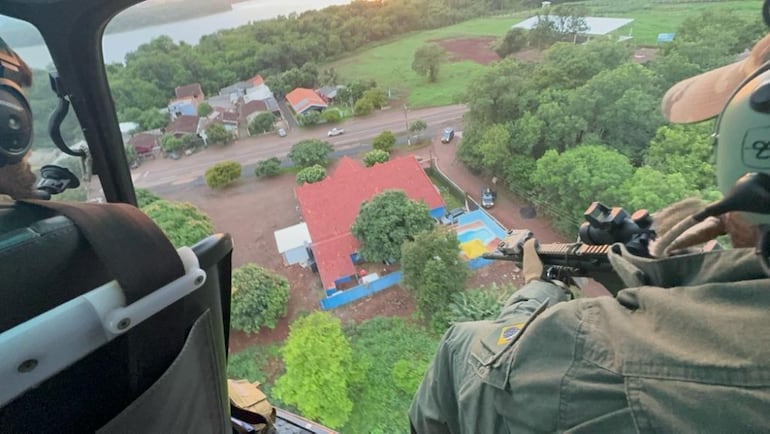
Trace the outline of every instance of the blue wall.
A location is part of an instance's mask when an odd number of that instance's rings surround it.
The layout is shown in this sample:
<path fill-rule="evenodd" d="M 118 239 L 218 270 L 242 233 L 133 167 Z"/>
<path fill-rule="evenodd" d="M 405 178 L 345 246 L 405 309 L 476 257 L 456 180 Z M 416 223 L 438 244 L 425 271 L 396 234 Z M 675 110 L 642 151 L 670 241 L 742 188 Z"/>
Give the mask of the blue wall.
<path fill-rule="evenodd" d="M 330 310 L 370 295 L 398 284 L 402 278 L 402 273 L 399 271 L 380 277 L 379 279 L 368 284 L 363 284 L 347 290 L 337 292 L 320 301 L 322 310 Z"/>
<path fill-rule="evenodd" d="M 435 208 L 431 210 L 430 211 L 430 216 L 434 218 L 439 218 L 443 217 L 446 213 L 445 207 L 443 206 L 441 207 Z"/>

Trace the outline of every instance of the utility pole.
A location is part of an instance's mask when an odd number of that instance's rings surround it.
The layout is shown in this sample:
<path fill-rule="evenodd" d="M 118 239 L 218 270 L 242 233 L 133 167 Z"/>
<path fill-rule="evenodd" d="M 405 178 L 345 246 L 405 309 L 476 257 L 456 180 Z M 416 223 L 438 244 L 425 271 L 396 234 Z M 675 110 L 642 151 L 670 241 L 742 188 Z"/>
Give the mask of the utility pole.
<path fill-rule="evenodd" d="M 405 124 L 407 136 L 407 142 L 408 146 L 411 146 L 411 138 L 409 129 L 408 114 L 408 108 L 406 104 L 404 104 L 403 107 L 405 120 Z"/>

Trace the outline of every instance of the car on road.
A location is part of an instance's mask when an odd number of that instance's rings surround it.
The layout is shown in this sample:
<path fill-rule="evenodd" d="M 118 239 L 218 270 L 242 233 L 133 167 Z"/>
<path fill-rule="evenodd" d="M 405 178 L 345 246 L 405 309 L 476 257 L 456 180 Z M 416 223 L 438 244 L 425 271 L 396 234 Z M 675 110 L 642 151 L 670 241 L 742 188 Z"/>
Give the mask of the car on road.
<path fill-rule="evenodd" d="M 285 129 L 283 128 L 279 128 L 277 132 L 280 137 L 286 137 L 287 133 Z"/>
<path fill-rule="evenodd" d="M 481 192 L 481 204 L 483 208 L 488 209 L 493 207 L 495 203 L 496 197 L 496 192 L 489 187 L 484 187 Z"/>
<path fill-rule="evenodd" d="M 453 138 L 455 134 L 454 129 L 450 127 L 446 127 L 444 131 L 441 140 L 442 143 L 449 143 Z"/>
<path fill-rule="evenodd" d="M 344 129 L 332 128 L 334 129 L 332 129 L 328 131 L 328 137 L 331 137 L 340 135 L 344 133 Z"/>
<path fill-rule="evenodd" d="M 461 215 L 465 213 L 465 208 L 455 208 L 446 213 L 446 215 L 440 219 L 440 223 L 447 225 L 457 223 L 457 218 Z"/>

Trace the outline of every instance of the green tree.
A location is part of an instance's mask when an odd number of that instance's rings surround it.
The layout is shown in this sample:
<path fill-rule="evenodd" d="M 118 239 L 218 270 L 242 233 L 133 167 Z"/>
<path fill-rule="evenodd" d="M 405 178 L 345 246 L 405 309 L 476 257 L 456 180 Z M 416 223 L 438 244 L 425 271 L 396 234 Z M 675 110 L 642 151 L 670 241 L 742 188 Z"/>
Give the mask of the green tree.
<path fill-rule="evenodd" d="M 675 173 L 665 174 L 649 167 L 640 167 L 635 171 L 633 176 L 626 181 L 623 186 L 625 192 L 622 205 L 630 210 L 647 209 L 652 211 L 660 209 L 687 197 L 693 196 L 697 193 L 692 189 L 690 184 L 681 173 Z"/>
<path fill-rule="evenodd" d="M 416 303 L 421 312 L 429 317 L 446 310 L 453 294 L 464 290 L 465 282 L 470 273 L 468 267 L 459 257 L 460 250 L 457 235 L 454 231 L 446 228 L 437 228 L 431 231 L 425 231 L 414 236 L 412 240 L 408 240 L 402 244 L 402 261 L 403 281 L 405 288 L 415 296 Z"/>
<path fill-rule="evenodd" d="M 249 133 L 252 135 L 256 135 L 271 131 L 273 130 L 276 118 L 272 113 L 268 112 L 264 112 L 259 114 L 252 119 L 248 126 Z"/>
<path fill-rule="evenodd" d="M 241 164 L 235 161 L 224 161 L 214 165 L 207 169 L 204 176 L 206 183 L 210 188 L 219 189 L 231 184 L 240 178 L 242 173 L 242 168 Z"/>
<path fill-rule="evenodd" d="M 414 57 L 412 64 L 412 68 L 418 75 L 426 76 L 429 82 L 437 82 L 441 64 L 446 60 L 446 51 L 438 45 L 434 44 L 426 44 L 415 50 Z"/>
<path fill-rule="evenodd" d="M 138 154 L 136 150 L 133 145 L 128 144 L 124 146 L 127 160 L 130 166 L 131 165 L 138 161 Z"/>
<path fill-rule="evenodd" d="M 312 111 L 298 116 L 298 121 L 301 126 L 313 126 L 319 124 L 323 120 L 323 116 L 320 112 L 316 111 Z"/>
<path fill-rule="evenodd" d="M 141 208 L 144 213 L 156 223 L 176 248 L 192 245 L 212 234 L 214 230 L 210 217 L 188 202 L 174 202 L 160 199 L 156 200 Z"/>
<path fill-rule="evenodd" d="M 374 106 L 371 100 L 365 98 L 361 98 L 356 101 L 354 109 L 354 114 L 357 116 L 366 116 L 370 114 L 374 111 Z"/>
<path fill-rule="evenodd" d="M 391 373 L 394 384 L 402 391 L 407 394 L 412 395 L 416 392 L 429 365 L 429 361 L 425 360 L 415 360 L 411 359 L 399 359 L 393 366 Z"/>
<path fill-rule="evenodd" d="M 164 151 L 168 153 L 177 151 L 181 149 L 184 144 L 182 140 L 169 134 L 166 134 L 161 139 L 161 146 Z"/>
<path fill-rule="evenodd" d="M 394 134 L 390 131 L 386 130 L 387 131 L 383 131 L 373 139 L 372 145 L 373 149 L 378 150 L 384 151 L 389 153 L 392 149 L 396 142 L 396 138 Z"/>
<path fill-rule="evenodd" d="M 223 145 L 227 145 L 232 142 L 233 136 L 222 124 L 218 123 L 213 123 L 206 128 L 206 135 L 208 144 Z"/>
<path fill-rule="evenodd" d="M 382 89 L 376 88 L 371 88 L 364 92 L 361 98 L 371 101 L 372 104 L 375 109 L 380 109 L 386 105 L 388 101 L 387 97 Z"/>
<path fill-rule="evenodd" d="M 276 382 L 273 392 L 283 402 L 297 407 L 303 416 L 333 428 L 340 428 L 348 419 L 353 407 L 348 388 L 348 379 L 352 364 L 352 352 L 350 344 L 343 334 L 339 319 L 325 312 L 318 311 L 297 320 L 291 325 L 289 335 L 284 346 L 281 350 L 286 371 Z"/>
<path fill-rule="evenodd" d="M 544 16 L 537 14 L 537 22 L 534 27 L 529 30 L 528 35 L 528 45 L 541 49 L 547 48 L 552 44 L 559 40 L 560 36 L 555 24 L 553 21 L 549 20 Z"/>
<path fill-rule="evenodd" d="M 197 113 L 199 117 L 206 117 L 211 113 L 213 112 L 213 108 L 209 103 L 204 101 L 199 104 L 197 108 Z"/>
<path fill-rule="evenodd" d="M 298 172 L 296 177 L 296 181 L 298 185 L 302 185 L 306 183 L 313 183 L 318 182 L 322 180 L 326 177 L 326 171 L 324 167 L 319 165 L 314 165 L 309 167 L 304 168 Z"/>
<path fill-rule="evenodd" d="M 255 176 L 259 178 L 266 177 L 273 177 L 279 175 L 281 172 L 281 161 L 277 157 L 273 157 L 266 160 L 259 161 L 256 166 L 255 171 Z"/>
<path fill-rule="evenodd" d="M 150 130 L 162 128 L 168 125 L 169 117 L 168 112 L 164 110 L 162 111 L 155 109 L 149 109 L 141 112 L 136 121 L 139 123 L 141 130 Z"/>
<path fill-rule="evenodd" d="M 505 169 L 506 163 L 510 161 L 512 155 L 509 147 L 510 139 L 510 135 L 507 129 L 503 125 L 495 124 L 487 129 L 484 133 L 482 138 L 482 142 L 479 150 L 482 156 L 482 164 L 494 173 L 502 173 Z"/>
<path fill-rule="evenodd" d="M 232 292 L 231 327 L 249 333 L 257 333 L 263 326 L 271 329 L 275 328 L 277 321 L 286 315 L 289 296 L 289 284 L 286 278 L 274 272 L 253 264 L 247 264 L 234 270 L 232 274 Z"/>
<path fill-rule="evenodd" d="M 519 28 L 513 28 L 508 31 L 504 37 L 497 41 L 494 46 L 494 50 L 500 58 L 504 58 L 511 54 L 515 53 L 526 47 L 528 41 L 527 34 L 527 30 Z"/>
<path fill-rule="evenodd" d="M 419 202 L 409 199 L 403 191 L 395 190 L 388 190 L 377 195 L 370 201 L 366 201 L 361 205 L 358 216 L 351 227 L 351 232 L 362 244 L 359 253 L 368 261 L 397 260 L 401 259 L 401 246 L 404 241 L 412 239 L 420 232 L 429 230 L 434 226 L 427 205 L 423 202 Z"/>
<path fill-rule="evenodd" d="M 548 211 L 554 218 L 557 228 L 569 234 L 574 234 L 583 218 L 583 212 L 594 200 L 609 204 L 622 203 L 624 192 L 623 185 L 633 174 L 633 168 L 628 158 L 614 149 L 599 145 L 582 145 L 559 154 L 552 150 L 547 151 L 537 162 L 536 168 L 531 177 L 539 203 L 549 204 Z"/>
<path fill-rule="evenodd" d="M 317 139 L 308 139 L 295 143 L 288 154 L 288 158 L 296 165 L 300 167 L 309 167 L 315 165 L 319 165 L 325 167 L 329 161 L 329 156 L 334 150 L 333 146 L 328 142 Z"/>
<path fill-rule="evenodd" d="M 409 131 L 416 134 L 420 135 L 426 130 L 428 126 L 426 122 L 424 120 L 418 119 L 414 121 L 409 125 Z"/>
<path fill-rule="evenodd" d="M 341 121 L 342 120 L 342 116 L 338 110 L 334 109 L 326 109 L 322 114 L 322 116 L 325 122 L 330 123 L 336 123 Z"/>
<path fill-rule="evenodd" d="M 363 161 L 366 167 L 370 167 L 378 163 L 384 163 L 389 160 L 389 156 L 388 152 L 381 150 L 375 149 L 368 152 L 363 156 Z"/>
<path fill-rule="evenodd" d="M 714 187 L 716 179 L 715 167 L 713 162 L 714 148 L 712 142 L 710 122 L 691 125 L 673 125 L 660 127 L 646 151 L 644 164 L 665 174 L 672 174 L 679 173 L 687 180 L 692 189 L 702 190 Z"/>

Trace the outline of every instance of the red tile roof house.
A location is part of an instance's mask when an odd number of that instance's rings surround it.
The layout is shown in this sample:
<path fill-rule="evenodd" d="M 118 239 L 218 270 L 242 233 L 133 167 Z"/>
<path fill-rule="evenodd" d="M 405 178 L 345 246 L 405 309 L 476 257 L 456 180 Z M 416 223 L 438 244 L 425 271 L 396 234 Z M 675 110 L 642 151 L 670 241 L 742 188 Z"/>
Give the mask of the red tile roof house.
<path fill-rule="evenodd" d="M 313 90 L 305 88 L 297 88 L 286 94 L 286 99 L 289 103 L 294 111 L 298 115 L 302 115 L 312 110 L 321 111 L 329 107 L 325 100 Z"/>
<path fill-rule="evenodd" d="M 431 216 L 438 218 L 445 214 L 445 205 L 439 193 L 413 155 L 394 159 L 382 164 L 377 164 L 370 168 L 365 168 L 348 157 L 343 157 L 334 173 L 322 181 L 295 187 L 295 194 L 312 240 L 311 248 L 323 286 L 328 296 L 333 297 L 338 294 L 337 289 L 338 285 L 355 279 L 357 272 L 354 262 L 359 243 L 351 233 L 350 228 L 358 214 L 361 203 L 371 200 L 377 194 L 387 190 L 403 190 L 410 199 L 424 201 L 428 206 Z"/>
<path fill-rule="evenodd" d="M 128 140 L 128 144 L 133 147 L 139 156 L 154 156 L 154 154 L 160 148 L 159 140 L 160 136 L 158 135 L 145 132 L 141 132 L 133 136 Z"/>

